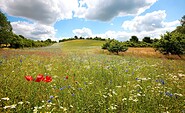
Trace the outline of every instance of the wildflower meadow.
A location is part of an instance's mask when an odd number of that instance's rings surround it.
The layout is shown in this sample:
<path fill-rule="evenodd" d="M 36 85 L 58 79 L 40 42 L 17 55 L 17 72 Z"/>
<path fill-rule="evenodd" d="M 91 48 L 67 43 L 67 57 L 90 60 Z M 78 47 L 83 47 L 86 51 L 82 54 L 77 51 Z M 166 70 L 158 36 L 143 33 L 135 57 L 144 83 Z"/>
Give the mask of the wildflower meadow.
<path fill-rule="evenodd" d="M 61 43 L 57 43 L 48 47 L 38 48 L 16 49 L 0 50 L 0 112 L 5 113 L 44 113 L 48 112 L 55 113 L 101 113 L 185 113 L 185 60 L 178 60 L 148 57 L 140 57 L 134 56 L 106 54 L 102 52 L 101 46 L 104 42 L 98 41 L 77 40 Z"/>

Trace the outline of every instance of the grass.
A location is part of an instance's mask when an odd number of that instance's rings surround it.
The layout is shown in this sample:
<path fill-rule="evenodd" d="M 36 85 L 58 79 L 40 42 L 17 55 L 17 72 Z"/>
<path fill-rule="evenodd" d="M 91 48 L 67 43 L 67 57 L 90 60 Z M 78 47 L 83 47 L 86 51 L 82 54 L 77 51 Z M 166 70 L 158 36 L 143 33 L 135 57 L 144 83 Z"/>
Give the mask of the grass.
<path fill-rule="evenodd" d="M 93 113 L 95 112 L 102 113 L 106 112 L 111 113 L 111 112 L 124 113 L 134 113 L 138 112 L 145 113 L 161 113 L 166 112 L 177 113 L 181 113 L 185 112 L 185 67 L 185 60 L 172 60 L 149 57 L 140 57 L 132 55 L 125 55 L 123 56 L 99 54 L 95 51 L 100 51 L 100 45 L 104 42 L 92 41 L 86 41 L 78 40 L 76 41 L 72 41 L 56 44 L 50 47 L 19 50 L 0 50 L 1 54 L 0 59 L 0 112 L 17 112 L 21 113 L 30 112 L 57 112 L 78 113 L 89 112 Z M 53 80 L 50 83 L 27 81 L 23 76 L 30 75 L 35 78 L 38 74 L 51 75 Z"/>

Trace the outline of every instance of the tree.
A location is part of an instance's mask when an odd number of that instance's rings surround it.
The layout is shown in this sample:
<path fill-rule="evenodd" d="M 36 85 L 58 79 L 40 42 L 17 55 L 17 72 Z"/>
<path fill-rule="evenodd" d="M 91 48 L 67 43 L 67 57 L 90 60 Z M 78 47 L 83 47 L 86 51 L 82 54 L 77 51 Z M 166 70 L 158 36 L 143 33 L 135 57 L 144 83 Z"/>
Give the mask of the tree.
<path fill-rule="evenodd" d="M 111 40 L 112 41 L 114 41 L 109 39 L 106 41 L 107 42 L 102 45 L 102 49 L 108 49 L 108 47 L 110 47 Z"/>
<path fill-rule="evenodd" d="M 181 25 L 184 26 L 185 26 L 185 14 L 180 21 Z"/>
<path fill-rule="evenodd" d="M 150 37 L 144 37 L 142 41 L 148 43 L 152 43 L 152 39 L 151 41 Z"/>
<path fill-rule="evenodd" d="M 180 55 L 185 53 L 185 35 L 180 33 L 173 33 L 167 32 L 167 33 L 161 36 L 161 38 L 155 45 L 156 50 L 157 50 L 166 55 L 171 54 L 177 55 L 180 56 Z"/>
<path fill-rule="evenodd" d="M 133 42 L 138 43 L 139 42 L 139 38 L 138 40 L 137 36 L 131 36 L 131 37 L 130 41 Z"/>
<path fill-rule="evenodd" d="M 12 37 L 13 36 L 12 27 L 10 23 L 7 19 L 5 15 L 0 11 L 0 45 L 3 44 L 7 44 L 5 45 L 9 44 Z"/>
<path fill-rule="evenodd" d="M 78 36 L 74 36 L 74 39 L 78 39 Z"/>
<path fill-rule="evenodd" d="M 117 54 L 119 54 L 119 52 L 124 52 L 128 50 L 128 48 L 126 47 L 120 42 L 116 40 L 108 40 L 104 45 L 103 43 L 102 49 L 106 49 L 110 52 L 114 53 L 115 52 Z"/>

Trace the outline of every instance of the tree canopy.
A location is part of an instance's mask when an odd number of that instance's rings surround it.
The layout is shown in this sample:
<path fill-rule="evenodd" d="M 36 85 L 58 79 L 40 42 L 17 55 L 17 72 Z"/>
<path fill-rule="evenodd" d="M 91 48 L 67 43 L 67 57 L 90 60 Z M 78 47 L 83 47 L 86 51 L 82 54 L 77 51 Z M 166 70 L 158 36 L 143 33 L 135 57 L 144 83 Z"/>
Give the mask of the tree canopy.
<path fill-rule="evenodd" d="M 7 19 L 5 15 L 0 11 L 0 21 L 1 19 L 0 24 L 0 45 L 3 44 L 9 44 L 13 35 L 12 28 L 11 24 L 10 23 Z"/>
<path fill-rule="evenodd" d="M 167 32 L 166 34 L 162 35 L 160 40 L 157 42 L 155 46 L 156 50 L 157 50 L 164 54 L 173 54 L 178 55 L 185 54 L 185 24 L 184 26 L 185 22 L 184 24 L 185 20 L 185 16 L 183 16 L 181 20 L 181 22 L 180 20 L 182 26 L 178 26 L 175 30 L 171 32 Z"/>

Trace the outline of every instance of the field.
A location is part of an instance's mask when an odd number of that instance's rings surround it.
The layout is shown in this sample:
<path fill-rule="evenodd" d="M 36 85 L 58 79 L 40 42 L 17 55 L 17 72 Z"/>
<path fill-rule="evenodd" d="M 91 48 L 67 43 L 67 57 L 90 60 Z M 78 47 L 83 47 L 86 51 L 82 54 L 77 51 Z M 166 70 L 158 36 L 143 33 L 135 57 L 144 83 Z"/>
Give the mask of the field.
<path fill-rule="evenodd" d="M 107 51 L 101 50 L 101 45 L 105 42 L 92 40 L 76 40 L 74 41 L 69 41 L 61 43 L 58 43 L 48 47 L 27 49 L 0 49 L 0 112 L 30 113 L 34 112 L 45 113 L 45 112 L 60 113 L 64 112 L 71 113 L 85 113 L 83 112 L 92 113 L 138 113 L 185 113 L 185 60 L 181 59 L 169 59 L 161 55 L 150 48 L 139 49 L 137 48 L 131 48 L 126 52 L 119 55 L 110 54 Z M 42 81 L 36 82 L 38 75 L 50 76 L 53 81 Z M 30 81 L 26 80 L 25 76 L 32 76 L 35 81 Z"/>

